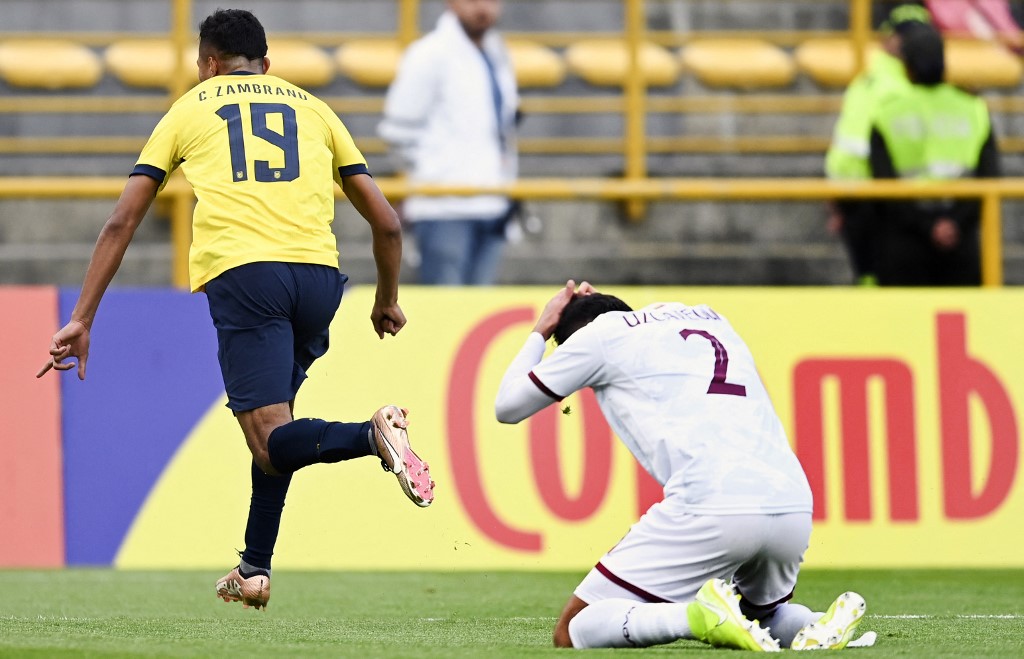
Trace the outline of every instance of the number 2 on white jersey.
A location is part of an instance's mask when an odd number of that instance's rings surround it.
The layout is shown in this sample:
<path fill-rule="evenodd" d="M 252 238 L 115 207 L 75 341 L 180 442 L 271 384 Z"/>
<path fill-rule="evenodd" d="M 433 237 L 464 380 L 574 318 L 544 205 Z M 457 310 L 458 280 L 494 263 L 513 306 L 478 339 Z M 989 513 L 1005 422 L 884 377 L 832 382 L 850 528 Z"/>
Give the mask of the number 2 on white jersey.
<path fill-rule="evenodd" d="M 684 329 L 678 333 L 685 340 L 693 334 L 707 339 L 713 347 L 715 352 L 715 360 L 714 373 L 707 392 L 709 394 L 725 394 L 746 397 L 746 389 L 744 385 L 726 382 L 729 358 L 725 346 L 712 334 L 704 330 Z"/>

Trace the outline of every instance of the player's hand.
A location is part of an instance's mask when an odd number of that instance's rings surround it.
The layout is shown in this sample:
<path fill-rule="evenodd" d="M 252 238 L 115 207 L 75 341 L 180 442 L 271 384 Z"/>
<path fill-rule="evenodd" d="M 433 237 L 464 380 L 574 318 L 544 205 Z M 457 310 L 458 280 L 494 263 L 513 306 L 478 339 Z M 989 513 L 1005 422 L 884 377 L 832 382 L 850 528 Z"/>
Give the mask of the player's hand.
<path fill-rule="evenodd" d="M 394 336 L 407 324 L 406 317 L 397 302 L 391 303 L 382 303 L 378 301 L 375 303 L 371 313 L 371 321 L 375 331 L 380 339 L 384 339 L 385 333 Z"/>
<path fill-rule="evenodd" d="M 562 289 L 548 302 L 537 321 L 533 331 L 539 333 L 546 340 L 550 338 L 559 322 L 562 313 L 565 307 L 573 298 L 575 294 L 576 285 L 574 281 L 570 279 Z"/>
<path fill-rule="evenodd" d="M 86 365 L 89 353 L 90 339 L 90 329 L 82 321 L 72 320 L 53 336 L 49 350 L 50 358 L 37 374 L 37 378 L 41 377 L 50 370 L 65 371 L 76 367 L 76 363 L 64 361 L 70 359 L 77 359 L 77 373 L 80 380 L 84 380 L 86 375 Z"/>
<path fill-rule="evenodd" d="M 598 292 L 595 287 L 588 282 L 586 280 L 580 284 L 578 289 L 576 293 L 577 296 L 587 296 Z"/>

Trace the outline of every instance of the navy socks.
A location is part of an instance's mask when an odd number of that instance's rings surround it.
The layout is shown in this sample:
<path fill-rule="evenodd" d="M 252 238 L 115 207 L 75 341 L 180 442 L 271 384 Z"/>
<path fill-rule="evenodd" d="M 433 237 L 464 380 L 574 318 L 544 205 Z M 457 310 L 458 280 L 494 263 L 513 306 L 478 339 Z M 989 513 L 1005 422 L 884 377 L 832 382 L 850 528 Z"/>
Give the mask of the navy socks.
<path fill-rule="evenodd" d="M 245 534 L 245 544 L 246 548 L 241 557 L 243 563 L 248 567 L 270 570 L 271 559 L 278 534 L 282 512 L 291 478 L 291 474 L 280 476 L 267 475 L 253 462 L 251 466 L 252 486 L 252 494 Z"/>
<path fill-rule="evenodd" d="M 268 450 L 270 461 L 280 473 L 290 473 L 309 465 L 319 463 L 331 463 L 371 455 L 369 436 L 370 422 L 358 423 L 329 422 L 319 419 L 298 419 L 274 429 L 268 440 Z"/>
<path fill-rule="evenodd" d="M 240 560 L 246 570 L 257 569 L 270 570 L 271 560 L 279 529 L 281 517 L 292 473 L 300 468 L 317 463 L 332 463 L 372 455 L 369 436 L 371 422 L 355 423 L 328 422 L 318 419 L 298 419 L 279 427 L 272 432 L 268 441 L 268 452 L 275 469 L 285 475 L 275 476 L 266 474 L 253 462 L 251 469 L 252 481 L 252 495 L 245 535 L 245 549 Z"/>

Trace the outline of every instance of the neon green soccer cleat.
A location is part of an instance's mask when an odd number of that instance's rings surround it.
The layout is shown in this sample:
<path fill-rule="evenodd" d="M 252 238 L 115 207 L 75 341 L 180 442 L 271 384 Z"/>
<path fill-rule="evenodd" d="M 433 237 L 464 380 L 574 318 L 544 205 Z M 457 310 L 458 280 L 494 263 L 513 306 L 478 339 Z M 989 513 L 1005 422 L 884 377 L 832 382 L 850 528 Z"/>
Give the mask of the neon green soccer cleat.
<path fill-rule="evenodd" d="M 760 627 L 757 622 L 746 619 L 740 610 L 738 604 L 740 597 L 723 579 L 712 579 L 705 583 L 697 593 L 695 601 L 688 605 L 687 616 L 691 630 L 696 638 L 713 646 L 755 651 L 780 652 L 778 641 L 771 637 L 768 630 Z"/>
<path fill-rule="evenodd" d="M 791 645 L 792 650 L 837 650 L 845 648 L 850 641 L 856 628 L 866 612 L 866 604 L 863 597 L 853 592 L 845 592 L 838 597 L 820 619 L 806 626 L 797 633 Z"/>

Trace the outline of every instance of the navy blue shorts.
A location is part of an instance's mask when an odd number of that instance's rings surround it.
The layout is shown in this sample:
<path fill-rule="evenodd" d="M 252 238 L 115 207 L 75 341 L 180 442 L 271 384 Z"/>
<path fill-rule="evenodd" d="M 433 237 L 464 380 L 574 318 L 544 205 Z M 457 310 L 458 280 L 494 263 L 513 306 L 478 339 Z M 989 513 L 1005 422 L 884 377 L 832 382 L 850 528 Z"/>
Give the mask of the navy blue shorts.
<path fill-rule="evenodd" d="M 347 276 L 328 266 L 298 263 L 256 262 L 230 269 L 207 283 L 205 289 L 218 339 L 218 355 L 228 399 L 227 407 L 237 412 L 293 400 L 311 364 L 328 350 L 329 326 L 339 306 Z"/>

